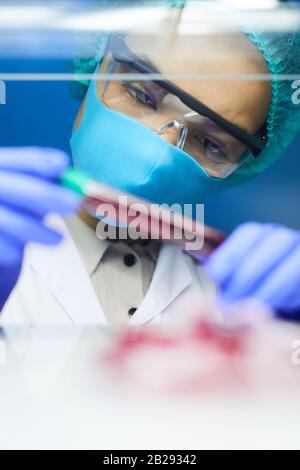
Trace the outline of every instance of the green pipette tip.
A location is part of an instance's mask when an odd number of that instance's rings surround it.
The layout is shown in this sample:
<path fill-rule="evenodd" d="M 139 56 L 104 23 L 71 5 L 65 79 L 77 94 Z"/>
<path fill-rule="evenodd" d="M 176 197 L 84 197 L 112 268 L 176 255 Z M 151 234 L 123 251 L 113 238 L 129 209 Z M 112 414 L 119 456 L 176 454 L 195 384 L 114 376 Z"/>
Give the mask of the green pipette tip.
<path fill-rule="evenodd" d="M 90 180 L 88 176 L 82 172 L 79 171 L 73 168 L 68 168 L 63 174 L 61 178 L 61 182 L 63 186 L 67 187 L 83 196 L 87 196 L 87 187 Z"/>

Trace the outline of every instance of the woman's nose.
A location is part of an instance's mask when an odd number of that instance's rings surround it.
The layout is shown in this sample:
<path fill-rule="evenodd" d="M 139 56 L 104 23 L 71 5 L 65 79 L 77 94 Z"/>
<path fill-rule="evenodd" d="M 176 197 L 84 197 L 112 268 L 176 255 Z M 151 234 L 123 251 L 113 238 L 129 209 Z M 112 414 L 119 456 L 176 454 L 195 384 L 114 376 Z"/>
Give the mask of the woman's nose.
<path fill-rule="evenodd" d="M 166 128 L 158 133 L 160 136 L 162 138 L 169 143 L 173 145 L 176 145 L 178 141 L 180 133 L 179 129 L 177 129 L 174 127 L 170 128 Z"/>
<path fill-rule="evenodd" d="M 181 135 L 181 130 L 182 126 L 178 123 L 172 119 L 170 115 L 166 115 L 159 118 L 156 116 L 147 116 L 147 118 L 141 119 L 140 122 L 144 125 L 152 130 L 156 133 L 163 139 L 169 143 L 173 145 L 177 145 Z"/>
<path fill-rule="evenodd" d="M 187 135 L 188 131 L 186 126 L 182 123 L 181 123 L 176 120 L 171 120 L 166 122 L 158 129 L 157 133 L 170 143 L 179 147 L 179 148 L 183 148 Z"/>

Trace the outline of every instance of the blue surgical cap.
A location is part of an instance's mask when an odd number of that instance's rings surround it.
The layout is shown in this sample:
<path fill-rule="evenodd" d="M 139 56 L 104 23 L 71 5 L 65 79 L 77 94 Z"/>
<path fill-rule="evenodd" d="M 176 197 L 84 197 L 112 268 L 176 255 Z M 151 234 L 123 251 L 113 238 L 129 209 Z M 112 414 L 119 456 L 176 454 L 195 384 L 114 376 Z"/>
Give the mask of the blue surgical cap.
<path fill-rule="evenodd" d="M 238 170 L 238 173 L 243 174 L 256 173 L 265 169 L 273 163 L 284 151 L 294 139 L 300 130 L 300 104 L 297 105 L 292 98 L 295 90 L 292 86 L 294 82 L 288 76 L 295 78 L 297 75 L 300 80 L 300 33 L 272 33 L 244 32 L 247 36 L 257 47 L 262 53 L 268 66 L 270 72 L 274 78 L 272 80 L 272 96 L 267 118 L 267 130 L 268 144 L 258 158 Z"/>
<path fill-rule="evenodd" d="M 300 130 L 300 104 L 296 104 L 292 97 L 295 91 L 292 86 L 293 82 L 289 77 L 300 77 L 300 32 L 283 33 L 255 32 L 243 29 L 243 33 L 253 42 L 263 55 L 272 76 L 272 96 L 267 118 L 267 145 L 258 158 L 251 160 L 239 169 L 229 178 L 233 184 L 246 180 L 270 166 L 284 151 L 294 139 Z M 76 74 L 92 74 L 97 64 L 101 58 L 107 42 L 107 35 L 100 35 L 94 48 L 98 54 L 90 59 L 83 59 L 75 60 L 73 69 Z M 179 7 L 183 7 L 186 2 L 185 0 L 163 0 L 159 2 L 153 2 L 153 0 L 108 0 L 96 0 L 97 5 L 122 6 L 148 4 L 160 4 Z M 79 81 L 72 84 L 72 94 L 80 100 L 84 97 L 88 85 L 88 81 Z"/>

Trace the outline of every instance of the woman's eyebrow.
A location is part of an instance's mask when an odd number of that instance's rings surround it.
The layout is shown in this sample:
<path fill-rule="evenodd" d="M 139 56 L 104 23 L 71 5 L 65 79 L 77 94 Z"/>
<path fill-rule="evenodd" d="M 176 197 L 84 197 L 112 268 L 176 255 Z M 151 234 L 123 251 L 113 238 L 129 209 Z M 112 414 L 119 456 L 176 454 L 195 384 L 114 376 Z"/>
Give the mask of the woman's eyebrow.
<path fill-rule="evenodd" d="M 220 131 L 225 134 L 227 135 L 228 133 L 215 123 L 208 118 L 205 118 L 205 123 L 208 127 L 213 128 Z M 245 132 L 249 132 L 248 131 L 246 128 L 239 126 L 241 125 L 235 125 Z"/>

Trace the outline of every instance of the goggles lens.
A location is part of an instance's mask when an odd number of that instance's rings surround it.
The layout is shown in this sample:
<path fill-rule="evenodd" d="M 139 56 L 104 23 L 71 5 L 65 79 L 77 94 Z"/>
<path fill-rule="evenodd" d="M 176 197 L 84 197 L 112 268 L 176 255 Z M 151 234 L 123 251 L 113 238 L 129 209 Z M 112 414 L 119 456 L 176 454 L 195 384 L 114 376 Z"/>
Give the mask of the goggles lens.
<path fill-rule="evenodd" d="M 151 129 L 172 144 L 181 148 L 201 165 L 209 175 L 218 178 L 225 178 L 251 158 L 251 153 L 246 146 L 237 140 L 206 117 L 200 115 L 182 103 L 178 97 L 168 92 L 153 81 L 128 79 L 127 77 L 137 73 L 127 64 L 119 64 L 111 58 L 107 57 L 102 64 L 101 72 L 111 77 L 112 73 L 119 78 L 105 80 L 102 84 L 102 101 L 109 108 L 132 118 Z"/>

